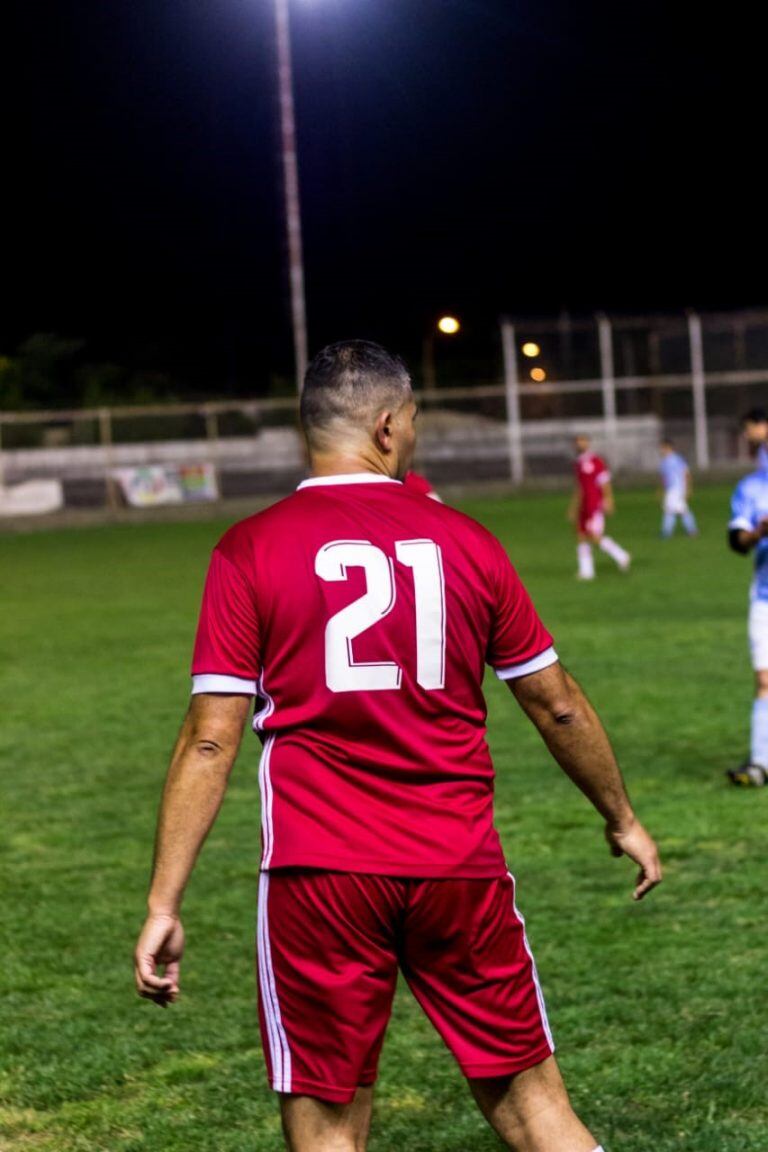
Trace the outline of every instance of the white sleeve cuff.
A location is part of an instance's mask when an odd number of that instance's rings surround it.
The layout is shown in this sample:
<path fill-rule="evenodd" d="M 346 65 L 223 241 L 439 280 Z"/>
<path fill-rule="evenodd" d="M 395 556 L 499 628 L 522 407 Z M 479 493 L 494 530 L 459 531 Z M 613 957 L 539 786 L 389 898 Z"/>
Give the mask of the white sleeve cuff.
<path fill-rule="evenodd" d="M 752 531 L 752 523 L 744 517 L 737 517 L 730 521 L 728 526 L 730 530 L 739 530 Z"/>
<path fill-rule="evenodd" d="M 232 676 L 215 674 L 200 674 L 192 676 L 192 685 L 191 694 L 217 693 L 224 694 L 238 694 L 254 696 L 258 695 L 256 681 Z"/>
<path fill-rule="evenodd" d="M 495 668 L 495 675 L 502 680 L 508 680 L 528 675 L 542 670 L 557 662 L 559 658 L 554 648 L 549 647 L 534 658 L 524 663 L 502 668 Z"/>

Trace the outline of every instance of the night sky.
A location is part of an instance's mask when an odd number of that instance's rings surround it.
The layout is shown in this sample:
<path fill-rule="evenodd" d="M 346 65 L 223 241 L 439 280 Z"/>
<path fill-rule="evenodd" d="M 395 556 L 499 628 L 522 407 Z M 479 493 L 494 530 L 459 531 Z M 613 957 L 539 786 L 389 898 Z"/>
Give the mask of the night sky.
<path fill-rule="evenodd" d="M 767 303 L 763 157 L 765 117 L 760 38 L 737 5 L 721 6 L 717 15 L 689 5 L 495 0 L 291 0 L 310 348 L 355 334 L 385 341 L 412 358 L 431 319 L 447 308 L 489 334 L 502 310 L 519 315 L 724 307 Z M 262 390 L 274 372 L 290 372 L 291 351 L 285 262 L 272 0 L 5 0 L 2 19 L 3 215 L 0 353 L 9 353 L 32 332 L 82 336 L 95 356 L 170 371 L 192 392 Z"/>

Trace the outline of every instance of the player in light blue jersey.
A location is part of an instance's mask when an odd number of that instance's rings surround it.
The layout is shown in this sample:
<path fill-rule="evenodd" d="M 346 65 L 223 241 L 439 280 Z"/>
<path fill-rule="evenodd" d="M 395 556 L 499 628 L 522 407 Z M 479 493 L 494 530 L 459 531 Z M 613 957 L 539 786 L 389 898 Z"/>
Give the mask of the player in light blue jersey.
<path fill-rule="evenodd" d="M 755 673 L 755 697 L 752 710 L 750 759 L 744 764 L 726 773 L 734 784 L 745 786 L 763 786 L 768 778 L 768 452 L 764 449 L 768 438 L 768 414 L 761 409 L 754 409 L 743 418 L 744 436 L 757 465 L 757 470 L 742 479 L 733 493 L 729 526 L 729 542 L 732 550 L 746 554 L 754 549 L 754 577 L 751 585 L 748 633 L 753 668 Z"/>
<path fill-rule="evenodd" d="M 661 534 L 663 538 L 670 538 L 674 533 L 677 517 L 681 517 L 684 530 L 689 537 L 697 534 L 697 523 L 688 503 L 691 493 L 691 481 L 689 468 L 683 456 L 676 452 L 672 441 L 664 438 L 660 445 L 660 459 L 659 470 L 663 488 L 662 503 L 663 512 Z"/>

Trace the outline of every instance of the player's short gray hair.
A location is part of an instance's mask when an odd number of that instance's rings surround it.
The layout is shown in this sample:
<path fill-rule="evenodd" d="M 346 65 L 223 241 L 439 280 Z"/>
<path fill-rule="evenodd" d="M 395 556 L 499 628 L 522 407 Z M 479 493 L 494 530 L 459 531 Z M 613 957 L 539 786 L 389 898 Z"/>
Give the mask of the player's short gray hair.
<path fill-rule="evenodd" d="M 326 346 L 314 357 L 306 372 L 300 405 L 301 421 L 308 439 L 312 441 L 314 434 L 323 432 L 338 424 L 363 426 L 388 407 L 398 409 L 411 397 L 411 379 L 403 361 L 376 343 L 362 340 L 349 340 Z"/>

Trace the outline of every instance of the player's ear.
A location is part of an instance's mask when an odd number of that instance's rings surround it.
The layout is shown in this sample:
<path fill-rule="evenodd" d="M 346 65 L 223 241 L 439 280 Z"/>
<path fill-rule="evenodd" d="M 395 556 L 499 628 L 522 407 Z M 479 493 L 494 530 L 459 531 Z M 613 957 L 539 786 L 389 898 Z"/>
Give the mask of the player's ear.
<path fill-rule="evenodd" d="M 384 410 L 378 414 L 376 421 L 374 432 L 374 437 L 377 445 L 381 452 L 388 454 L 392 451 L 392 431 L 393 413 L 389 410 Z"/>

